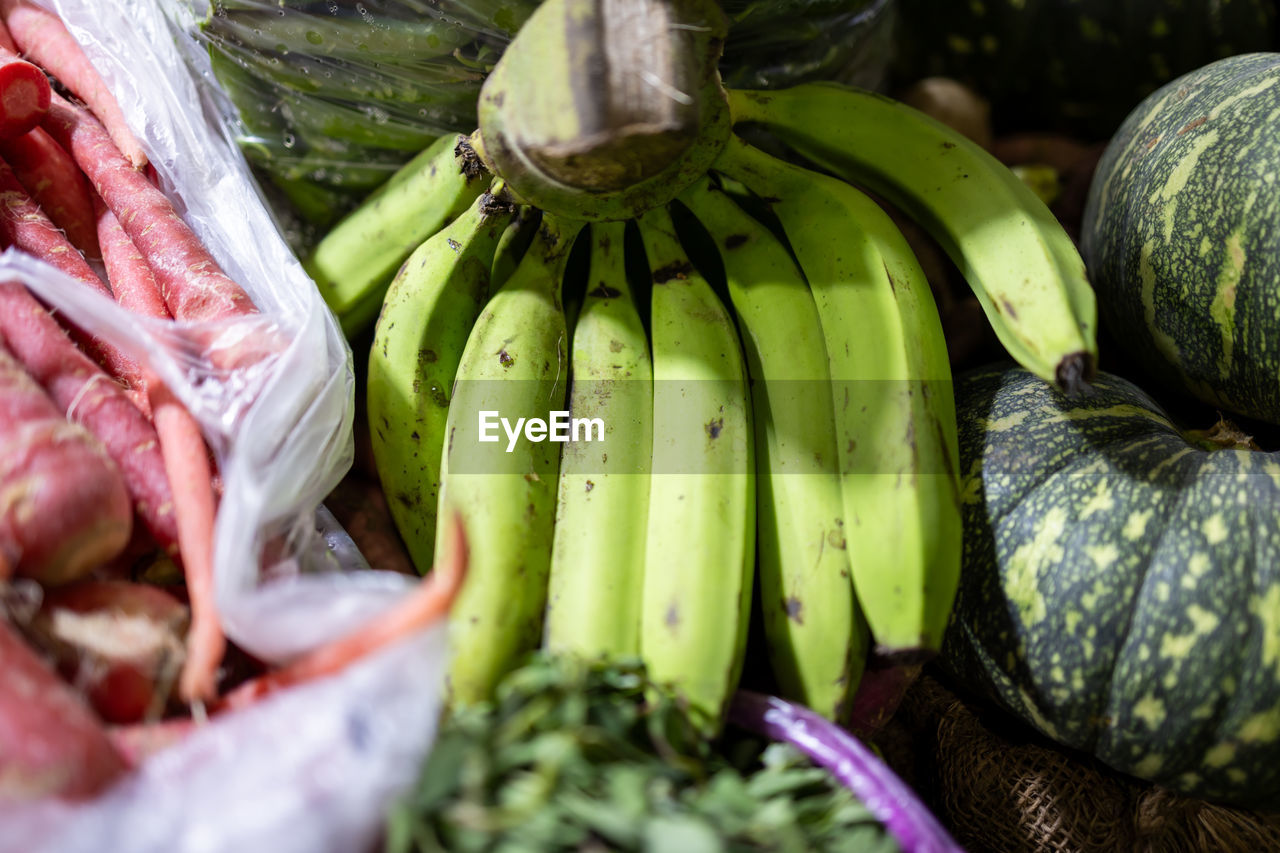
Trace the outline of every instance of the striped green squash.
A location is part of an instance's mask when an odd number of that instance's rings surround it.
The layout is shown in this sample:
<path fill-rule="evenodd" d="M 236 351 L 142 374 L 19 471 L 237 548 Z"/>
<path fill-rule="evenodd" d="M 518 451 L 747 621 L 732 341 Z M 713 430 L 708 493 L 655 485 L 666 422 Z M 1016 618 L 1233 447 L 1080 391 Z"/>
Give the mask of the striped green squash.
<path fill-rule="evenodd" d="M 963 684 L 985 693 L 1061 744 L 1091 753 L 1113 768 L 1191 795 L 1245 807 L 1280 807 L 1280 473 L 1280 454 L 1234 449 L 1208 449 L 1182 433 L 1146 394 L 1122 378 L 1100 374 L 1089 397 L 1069 400 L 1023 369 L 996 367 L 965 375 L 957 385 L 963 484 L 965 539 L 961 584 L 943 649 L 944 666 Z"/>
<path fill-rule="evenodd" d="M 1258 53 L 1221 60 L 1181 77 L 1151 95 L 1129 116 L 1107 147 L 1093 180 L 1082 226 L 1082 249 L 1097 295 L 1102 323 L 1131 361 L 1168 386 L 1181 388 L 1223 409 L 1280 424 L 1280 53 Z"/>

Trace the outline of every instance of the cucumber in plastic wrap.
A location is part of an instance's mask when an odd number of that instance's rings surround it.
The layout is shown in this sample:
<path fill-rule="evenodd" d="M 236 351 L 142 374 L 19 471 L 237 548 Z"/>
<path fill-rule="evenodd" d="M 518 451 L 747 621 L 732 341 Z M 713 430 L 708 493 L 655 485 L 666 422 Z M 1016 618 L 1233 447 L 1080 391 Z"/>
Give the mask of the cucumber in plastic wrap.
<path fill-rule="evenodd" d="M 540 0 L 213 0 L 192 34 L 209 55 L 213 74 L 229 99 L 228 120 L 262 184 L 317 236 L 436 138 L 447 133 L 468 133 L 476 127 L 475 106 L 484 77 Z M 738 87 L 777 87 L 811 79 L 833 79 L 877 89 L 888 67 L 896 0 L 725 0 L 723 6 L 731 25 L 721 67 L 726 83 Z M 308 244 L 305 234 L 292 242 Z"/>
<path fill-rule="evenodd" d="M 536 0 L 259 0 L 215 0 L 192 34 L 208 52 L 214 76 L 231 102 L 230 116 L 240 145 L 262 182 L 278 192 L 301 220 L 323 229 L 442 134 L 475 127 L 475 104 L 482 81 L 506 43 L 537 4 Z"/>

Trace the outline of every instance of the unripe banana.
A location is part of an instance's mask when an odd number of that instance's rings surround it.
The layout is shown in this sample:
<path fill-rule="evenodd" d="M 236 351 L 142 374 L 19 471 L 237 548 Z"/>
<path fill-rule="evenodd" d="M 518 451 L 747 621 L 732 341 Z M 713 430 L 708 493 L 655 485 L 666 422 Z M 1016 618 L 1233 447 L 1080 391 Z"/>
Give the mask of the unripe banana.
<path fill-rule="evenodd" d="M 846 546 L 835 416 L 827 353 L 819 314 L 809 287 L 786 247 L 765 227 L 705 178 L 679 196 L 710 234 L 720 252 L 750 374 L 756 455 L 757 566 L 765 632 L 773 671 L 783 694 L 832 719 L 844 719 L 862 674 L 870 642 L 866 624 L 854 595 Z"/>
<path fill-rule="evenodd" d="M 519 263 L 536 233 L 541 214 L 538 210 L 525 205 L 517 205 L 514 213 L 498 242 L 493 261 L 490 279 L 491 288 L 496 290 L 502 286 Z"/>
<path fill-rule="evenodd" d="M 839 442 L 846 538 L 857 596 L 882 653 L 913 656 L 938 650 L 958 583 L 961 537 L 958 491 L 958 441 L 949 362 L 939 318 L 928 283 L 904 237 L 884 211 L 850 184 L 779 161 L 735 139 L 725 150 L 716 167 L 770 201 L 814 294 L 830 361 Z"/>
<path fill-rule="evenodd" d="M 449 701 L 460 706 L 486 700 L 501 677 L 518 663 L 519 657 L 539 644 L 546 599 L 561 445 L 526 426 L 522 435 L 509 427 L 520 419 L 551 421 L 551 412 L 563 410 L 568 382 L 567 336 L 560 291 L 566 261 L 581 224 L 544 215 L 534 240 L 514 272 L 488 302 L 471 331 L 458 367 L 448 418 L 442 468 L 439 513 L 457 512 L 463 521 L 469 552 L 467 577 L 452 610 L 450 620 L 451 663 L 448 678 Z M 436 561 L 449 561 L 450 538 L 438 537 Z M 482 417 L 493 424 L 487 439 Z"/>
<path fill-rule="evenodd" d="M 639 631 L 652 446 L 653 406 L 652 368 L 647 337 L 628 282 L 624 262 L 624 223 L 593 223 L 589 279 L 571 341 L 569 411 L 574 424 L 587 424 L 585 439 L 563 445 L 544 638 L 546 648 L 590 657 L 620 658 L 639 655 Z M 599 437 L 591 438 L 592 420 L 599 422 Z"/>
<path fill-rule="evenodd" d="M 389 284 L 404 260 L 416 247 L 473 204 L 486 188 L 488 181 L 480 178 L 484 171 L 465 136 L 447 133 L 422 151 L 331 229 L 304 260 L 304 266 L 347 335 L 351 336 L 375 321 Z"/>
<path fill-rule="evenodd" d="M 512 215 L 511 205 L 501 200 L 501 190 L 497 197 L 486 192 L 452 223 L 422 243 L 404 263 L 389 288 L 375 330 L 368 363 L 366 408 L 375 463 L 393 520 L 419 573 L 427 571 L 432 564 L 435 545 L 438 492 L 442 447 L 455 373 L 468 335 L 489 294 L 490 269 L 496 245 Z"/>
<path fill-rule="evenodd" d="M 830 83 L 809 83 L 778 91 L 730 91 L 730 110 L 734 123 L 760 123 L 807 158 L 850 181 L 868 187 L 917 220 L 943 246 L 972 287 L 1001 343 L 1021 365 L 1070 392 L 1087 380 L 1096 366 L 1096 305 L 1078 252 L 1043 203 L 1024 187 L 1018 190 L 1009 169 L 969 139 L 917 110 L 877 94 Z"/>
<path fill-rule="evenodd" d="M 653 453 L 646 544 L 640 644 L 642 658 L 655 681 L 673 684 L 709 733 L 719 730 L 727 703 L 741 673 L 752 592 L 755 536 L 753 444 L 747 376 L 740 343 L 730 315 L 705 279 L 694 268 L 681 245 L 666 208 L 654 208 L 638 220 L 652 278 L 650 321 L 654 385 Z"/>

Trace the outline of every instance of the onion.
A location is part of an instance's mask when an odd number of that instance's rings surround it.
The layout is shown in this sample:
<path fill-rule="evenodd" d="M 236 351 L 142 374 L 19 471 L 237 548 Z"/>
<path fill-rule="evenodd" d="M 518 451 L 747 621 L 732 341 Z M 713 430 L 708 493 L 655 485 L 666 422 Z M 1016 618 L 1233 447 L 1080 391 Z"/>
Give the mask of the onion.
<path fill-rule="evenodd" d="M 760 735 L 791 744 L 819 765 L 827 769 L 861 801 L 895 838 L 905 853 L 962 853 L 962 849 L 900 778 L 852 734 L 811 710 L 775 697 L 740 689 L 730 703 L 728 722 Z"/>

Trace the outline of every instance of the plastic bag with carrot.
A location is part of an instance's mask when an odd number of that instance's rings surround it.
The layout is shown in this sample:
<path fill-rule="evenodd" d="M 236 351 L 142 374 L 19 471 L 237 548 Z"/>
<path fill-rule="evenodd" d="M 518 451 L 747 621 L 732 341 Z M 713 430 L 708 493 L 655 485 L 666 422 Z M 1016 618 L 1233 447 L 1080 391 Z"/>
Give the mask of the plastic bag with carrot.
<path fill-rule="evenodd" d="M 414 778 L 433 737 L 444 655 L 440 620 L 463 566 L 443 567 L 426 582 L 371 568 L 316 508 L 352 462 L 352 356 L 329 312 L 285 243 L 209 97 L 207 58 L 187 48 L 163 0 L 0 0 L 0 414 L 0 823 L 0 850 L 359 850 L 375 841 L 386 806 Z M 54 82 L 47 92 L 25 66 L 34 64 Z"/>

